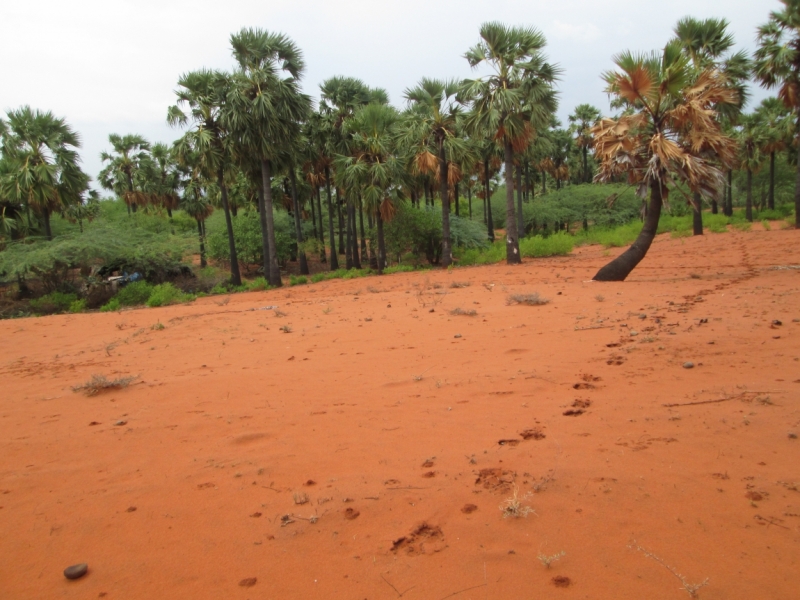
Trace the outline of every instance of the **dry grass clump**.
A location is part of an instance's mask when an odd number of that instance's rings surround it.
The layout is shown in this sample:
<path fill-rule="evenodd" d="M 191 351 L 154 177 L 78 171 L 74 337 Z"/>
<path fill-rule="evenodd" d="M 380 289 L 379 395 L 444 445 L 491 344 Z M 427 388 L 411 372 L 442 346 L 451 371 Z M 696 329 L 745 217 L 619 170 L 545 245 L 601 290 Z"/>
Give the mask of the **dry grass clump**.
<path fill-rule="evenodd" d="M 551 568 L 551 564 L 556 561 L 566 556 L 565 550 L 550 556 L 540 553 L 537 557 L 547 569 Z"/>
<path fill-rule="evenodd" d="M 709 584 L 708 578 L 699 583 L 689 583 L 686 578 L 673 567 L 666 563 L 663 559 L 642 547 L 638 545 L 634 539 L 628 547 L 640 552 L 663 566 L 672 573 L 675 577 L 681 581 L 682 585 L 681 589 L 687 592 L 691 598 L 699 598 L 699 590 Z"/>
<path fill-rule="evenodd" d="M 520 497 L 519 495 L 517 486 L 515 484 L 514 488 L 513 495 L 505 500 L 503 502 L 499 507 L 505 519 L 510 517 L 517 518 L 527 517 L 531 513 L 535 513 L 534 509 L 527 505 L 523 506 L 523 502 L 529 498 L 531 494 L 527 493 Z"/>
<path fill-rule="evenodd" d="M 507 304 L 511 305 L 514 304 L 522 304 L 532 306 L 546 305 L 550 300 L 539 295 L 538 292 L 530 294 L 510 294 L 507 299 Z"/>
<path fill-rule="evenodd" d="M 470 286 L 470 282 L 452 282 L 449 287 L 457 289 L 458 288 L 465 288 Z"/>
<path fill-rule="evenodd" d="M 126 387 L 132 382 L 138 378 L 138 376 L 121 377 L 116 379 L 110 380 L 103 375 L 93 375 L 90 381 L 72 387 L 73 392 L 83 391 L 88 396 L 93 396 L 110 389 L 120 389 Z"/>
<path fill-rule="evenodd" d="M 450 311 L 450 314 L 454 316 L 477 316 L 477 311 L 473 309 L 469 309 L 465 310 L 459 307 L 458 307 Z"/>

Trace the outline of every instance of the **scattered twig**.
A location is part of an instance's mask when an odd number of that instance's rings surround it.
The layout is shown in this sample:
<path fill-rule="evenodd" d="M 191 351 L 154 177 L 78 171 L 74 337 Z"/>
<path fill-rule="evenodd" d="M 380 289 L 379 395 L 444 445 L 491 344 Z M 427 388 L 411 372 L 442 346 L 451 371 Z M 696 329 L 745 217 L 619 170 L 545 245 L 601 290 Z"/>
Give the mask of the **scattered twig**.
<path fill-rule="evenodd" d="M 412 589 L 414 589 L 415 585 L 409 588 L 403 592 L 401 592 L 392 584 L 388 581 L 382 573 L 380 574 L 383 580 L 397 593 L 398 597 L 399 598 L 400 598 L 406 593 Z"/>
<path fill-rule="evenodd" d="M 763 521 L 769 524 L 777 526 L 788 530 L 790 528 L 780 524 L 780 523 L 775 522 L 772 518 L 766 518 L 759 515 L 755 515 L 754 518 L 760 521 Z"/>
<path fill-rule="evenodd" d="M 452 597 L 467 591 L 483 587 L 485 587 L 489 584 L 485 583 L 484 583 L 478 585 L 463 589 L 452 593 L 440 599 L 441 600 L 445 600 Z"/>
<path fill-rule="evenodd" d="M 730 397 L 713 400 L 696 401 L 685 403 L 676 403 L 662 404 L 663 407 L 674 407 L 698 405 L 724 402 L 741 398 L 747 395 L 755 394 L 776 393 L 781 393 L 774 391 L 749 391 Z"/>
<path fill-rule="evenodd" d="M 697 598 L 699 590 L 704 586 L 708 585 L 709 579 L 707 578 L 701 582 L 696 584 L 690 584 L 682 574 L 678 573 L 676 569 L 667 564 L 664 560 L 640 546 L 639 546 L 634 539 L 628 547 L 643 553 L 647 557 L 652 559 L 660 564 L 670 571 L 674 576 L 680 580 L 683 585 L 682 589 L 683 589 L 693 598 Z"/>
<path fill-rule="evenodd" d="M 616 326 L 614 325 L 600 325 L 598 326 L 591 326 L 587 327 L 579 328 L 578 327 L 574 328 L 574 331 L 581 331 L 598 329 L 609 328 L 613 328 Z"/>
<path fill-rule="evenodd" d="M 405 486 L 401 487 L 388 487 L 385 489 L 394 490 L 417 490 L 428 489 L 427 487 Z"/>

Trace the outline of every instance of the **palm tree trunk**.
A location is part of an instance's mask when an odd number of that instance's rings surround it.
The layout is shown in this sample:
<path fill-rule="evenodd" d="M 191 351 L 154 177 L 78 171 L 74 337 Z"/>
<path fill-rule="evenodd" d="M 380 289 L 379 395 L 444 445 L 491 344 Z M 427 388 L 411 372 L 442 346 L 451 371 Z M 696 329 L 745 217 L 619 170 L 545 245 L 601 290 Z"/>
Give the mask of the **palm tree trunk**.
<path fill-rule="evenodd" d="M 335 240 L 333 218 L 333 210 L 330 183 L 330 169 L 326 165 L 325 170 L 328 214 L 330 249 L 330 271 L 336 271 L 339 267 Z"/>
<path fill-rule="evenodd" d="M 768 197 L 768 208 L 773 211 L 775 207 L 774 190 L 775 192 L 775 151 L 770 152 L 769 180 Z"/>
<path fill-rule="evenodd" d="M 368 256 L 367 245 L 365 234 L 364 220 L 363 207 L 363 202 L 359 194 L 359 204 L 358 208 L 359 222 L 360 231 L 361 251 L 361 256 L 362 262 L 365 258 L 363 257 Z"/>
<path fill-rule="evenodd" d="M 541 172 L 542 176 L 542 195 L 545 195 L 547 191 L 546 186 L 546 173 L 543 169 Z"/>
<path fill-rule="evenodd" d="M 752 200 L 752 171 L 749 167 L 747 170 L 746 197 L 746 217 L 747 221 L 751 222 L 753 221 Z"/>
<path fill-rule="evenodd" d="M 519 237 L 523 237 L 525 230 L 523 213 L 522 180 L 522 167 L 518 164 L 516 168 L 517 211 L 518 233 Z"/>
<path fill-rule="evenodd" d="M 132 176 L 130 172 L 126 172 L 126 175 L 128 183 L 128 187 L 131 194 L 133 194 L 134 190 L 133 182 L 132 180 Z M 137 206 L 135 202 L 132 202 L 129 206 L 129 215 L 131 210 L 135 213 L 137 210 Z"/>
<path fill-rule="evenodd" d="M 459 184 L 457 181 L 454 185 L 454 195 L 453 202 L 455 206 L 455 215 L 460 216 L 459 193 Z"/>
<path fill-rule="evenodd" d="M 345 208 L 344 215 L 346 219 L 344 223 L 345 231 L 345 236 L 344 241 L 345 245 L 344 249 L 345 257 L 345 268 L 349 270 L 353 268 L 352 239 L 352 234 L 350 216 L 350 200 L 346 196 L 345 201 Z"/>
<path fill-rule="evenodd" d="M 693 235 L 703 235 L 702 205 L 702 199 L 699 193 L 695 192 L 693 195 L 694 202 L 692 207 L 693 215 Z"/>
<path fill-rule="evenodd" d="M 510 140 L 504 139 L 504 145 L 506 196 L 506 207 L 507 211 L 506 222 L 506 250 L 507 264 L 521 264 L 521 258 L 519 248 L 517 223 L 516 219 L 514 201 L 513 178 L 513 150 Z"/>
<path fill-rule="evenodd" d="M 263 186 L 257 184 L 257 192 L 260 224 L 262 235 L 262 262 L 264 277 L 269 278 L 270 252 L 268 238 L 268 230 Z"/>
<path fill-rule="evenodd" d="M 207 265 L 203 232 L 203 228 L 202 223 L 200 219 L 196 219 L 198 228 L 199 243 L 200 253 L 200 262 L 201 268 L 205 268 Z"/>
<path fill-rule="evenodd" d="M 300 275 L 309 275 L 309 269 L 306 255 L 302 248 L 303 239 L 301 221 L 301 215 L 299 202 L 297 194 L 296 177 L 294 166 L 290 164 L 290 186 L 293 205 L 295 226 L 295 231 L 298 248 L 298 252 L 300 267 Z"/>
<path fill-rule="evenodd" d="M 484 163 L 485 175 L 485 194 L 486 216 L 486 220 L 488 232 L 488 238 L 492 244 L 495 240 L 494 226 L 491 208 L 491 197 L 489 173 L 489 159 L 487 158 Z"/>
<path fill-rule="evenodd" d="M 45 234 L 48 240 L 52 241 L 53 237 L 50 224 L 50 210 L 46 206 L 43 210 L 43 219 L 45 231 Z"/>
<path fill-rule="evenodd" d="M 383 271 L 385 263 L 385 258 L 386 254 L 385 249 L 384 230 L 382 217 L 380 213 L 380 208 L 376 212 L 378 240 L 378 247 L 377 268 L 378 274 L 383 274 Z"/>
<path fill-rule="evenodd" d="M 224 181 L 224 172 L 222 167 L 220 167 L 217 174 L 217 182 L 220 189 L 222 203 L 226 221 L 226 225 L 229 243 L 229 250 L 231 277 L 231 283 L 235 286 L 240 286 L 242 282 L 239 268 L 234 236 L 230 211 L 227 192 L 227 187 Z"/>
<path fill-rule="evenodd" d="M 442 222 L 443 226 L 442 245 L 442 267 L 447 268 L 452 262 L 451 236 L 450 225 L 450 205 L 448 185 L 448 167 L 443 140 L 438 140 L 438 147 L 440 191 L 442 203 Z"/>
<path fill-rule="evenodd" d="M 355 202 L 351 202 L 349 210 L 349 218 L 351 222 L 352 240 L 352 252 L 354 267 L 361 270 L 361 259 L 359 255 L 358 234 L 356 216 L 356 211 Z"/>
<path fill-rule="evenodd" d="M 343 255 L 346 251 L 345 240 L 344 241 L 345 231 L 345 227 L 342 212 L 342 204 L 341 199 L 337 191 L 337 200 L 336 205 L 338 218 L 339 230 L 339 253 Z"/>
<path fill-rule="evenodd" d="M 589 183 L 591 179 L 588 168 L 588 146 L 584 145 L 582 148 L 583 158 L 584 182 Z"/>
<path fill-rule="evenodd" d="M 277 251 L 274 232 L 274 219 L 271 180 L 272 176 L 271 171 L 271 162 L 268 160 L 261 160 L 262 184 L 264 191 L 265 204 L 264 211 L 266 216 L 268 241 L 269 260 L 268 269 L 265 270 L 265 276 L 271 286 L 277 287 L 281 287 L 282 283 L 280 272 L 277 260 Z"/>
<path fill-rule="evenodd" d="M 472 190 L 471 186 L 467 186 L 468 206 L 469 215 L 469 219 L 472 220 L 473 215 L 472 210 Z"/>
<path fill-rule="evenodd" d="M 650 205 L 641 231 L 634 243 L 622 254 L 600 269 L 593 279 L 597 281 L 623 281 L 645 256 L 657 232 L 662 205 L 662 191 L 658 182 L 651 182 L 651 190 Z"/>
<path fill-rule="evenodd" d="M 733 170 L 728 168 L 727 177 L 726 200 L 724 214 L 729 217 L 731 217 L 733 212 L 732 203 L 732 184 Z"/>
<path fill-rule="evenodd" d="M 316 185 L 316 194 L 317 210 L 319 217 L 318 239 L 320 243 L 320 263 L 326 263 L 327 259 L 324 238 L 324 228 L 321 205 L 321 196 L 320 187 Z"/>
<path fill-rule="evenodd" d="M 314 199 L 314 194 L 313 189 L 311 194 L 310 203 L 312 222 L 312 233 L 314 240 L 318 239 L 317 227 L 316 214 L 316 209 Z"/>

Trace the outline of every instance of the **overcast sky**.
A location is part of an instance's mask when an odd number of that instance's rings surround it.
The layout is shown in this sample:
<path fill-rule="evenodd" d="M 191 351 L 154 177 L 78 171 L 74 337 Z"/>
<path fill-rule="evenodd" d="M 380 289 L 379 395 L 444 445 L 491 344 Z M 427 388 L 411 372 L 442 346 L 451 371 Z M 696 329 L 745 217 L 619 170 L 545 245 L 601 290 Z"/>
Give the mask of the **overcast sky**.
<path fill-rule="evenodd" d="M 138 133 L 153 141 L 170 142 L 181 134 L 165 125 L 166 108 L 174 102 L 174 91 L 179 74 L 202 67 L 232 69 L 229 34 L 247 26 L 288 34 L 304 52 L 307 67 L 303 82 L 304 91 L 317 99 L 320 83 L 332 75 L 356 76 L 372 87 L 385 88 L 396 106 L 403 107 L 403 91 L 424 77 L 463 78 L 472 74 L 462 54 L 477 42 L 480 23 L 493 20 L 539 28 L 547 37 L 546 55 L 563 69 L 558 116 L 563 122 L 577 104 L 588 102 L 608 113 L 609 109 L 600 74 L 612 66 L 611 57 L 620 50 L 650 51 L 664 46 L 676 21 L 684 16 L 727 18 L 738 47 L 753 52 L 756 27 L 767 20 L 769 12 L 782 6 L 777 0 L 432 0 L 241 0 L 184 2 L 172 0 L 40 0 L 34 3 L 6 1 L 0 14 L 0 110 L 5 111 L 27 104 L 65 118 L 82 135 L 84 168 L 94 179 L 102 166 L 98 153 L 108 148 L 108 134 Z M 753 85 L 751 107 L 768 93 Z"/>

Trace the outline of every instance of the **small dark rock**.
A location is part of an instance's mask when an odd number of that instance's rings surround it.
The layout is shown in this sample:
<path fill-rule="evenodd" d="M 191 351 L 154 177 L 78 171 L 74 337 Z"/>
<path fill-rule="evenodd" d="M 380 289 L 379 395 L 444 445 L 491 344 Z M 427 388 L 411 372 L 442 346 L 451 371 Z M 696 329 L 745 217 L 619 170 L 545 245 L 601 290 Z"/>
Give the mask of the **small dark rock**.
<path fill-rule="evenodd" d="M 647 315 L 645 314 L 640 314 L 638 318 L 643 320 L 647 318 Z"/>
<path fill-rule="evenodd" d="M 114 426 L 123 426 L 127 424 L 127 421 L 125 420 L 119 420 L 114 423 Z"/>
<path fill-rule="evenodd" d="M 788 438 L 791 439 L 798 439 L 798 434 L 794 432 L 789 432 L 788 434 Z"/>
<path fill-rule="evenodd" d="M 456 334 L 455 333 L 454 338 L 460 338 L 463 336 L 460 334 Z"/>
<path fill-rule="evenodd" d="M 73 580 L 78 579 L 85 575 L 88 571 L 88 563 L 80 563 L 68 567 L 63 571 L 65 578 Z"/>
<path fill-rule="evenodd" d="M 773 326 L 781 326 L 782 324 L 783 323 L 779 320 L 773 320 L 772 323 Z"/>
<path fill-rule="evenodd" d="M 126 511 L 127 512 L 135 512 L 137 509 L 138 508 L 134 506 L 130 506 Z"/>
<path fill-rule="evenodd" d="M 695 364 L 693 362 L 689 361 L 686 362 L 682 364 L 683 368 L 687 369 L 691 369 L 694 368 Z"/>
<path fill-rule="evenodd" d="M 257 582 L 257 578 L 253 577 L 251 578 L 246 578 L 244 579 L 239 582 L 239 586 L 244 587 L 253 587 Z"/>

